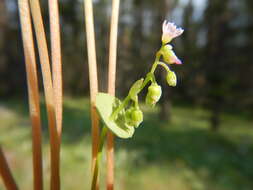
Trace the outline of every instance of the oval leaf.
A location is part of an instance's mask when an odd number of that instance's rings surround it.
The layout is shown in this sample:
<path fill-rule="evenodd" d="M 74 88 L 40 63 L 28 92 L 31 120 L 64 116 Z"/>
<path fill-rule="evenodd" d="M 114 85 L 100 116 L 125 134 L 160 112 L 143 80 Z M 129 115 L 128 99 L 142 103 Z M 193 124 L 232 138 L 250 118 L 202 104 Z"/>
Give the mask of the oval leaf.
<path fill-rule="evenodd" d="M 121 103 L 119 99 L 106 93 L 98 93 L 96 97 L 96 108 L 102 120 L 107 127 L 117 136 L 121 138 L 129 138 L 133 136 L 134 132 L 134 127 L 127 125 L 126 121 L 124 116 L 125 110 L 124 110 L 118 114 L 118 118 L 117 116 L 116 120 L 111 120 L 110 117 L 112 113 L 120 104 Z"/>

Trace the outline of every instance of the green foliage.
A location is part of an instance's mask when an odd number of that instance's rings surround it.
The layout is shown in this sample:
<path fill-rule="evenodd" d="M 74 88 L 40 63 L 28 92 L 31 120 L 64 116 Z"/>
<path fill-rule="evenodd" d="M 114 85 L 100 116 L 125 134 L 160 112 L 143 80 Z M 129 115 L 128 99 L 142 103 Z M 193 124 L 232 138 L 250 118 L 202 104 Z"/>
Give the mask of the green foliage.
<path fill-rule="evenodd" d="M 147 73 L 145 79 L 142 78 L 136 81 L 131 87 L 128 94 L 122 102 L 115 97 L 109 95 L 104 93 L 98 93 L 96 99 L 96 107 L 101 117 L 101 119 L 105 125 L 104 127 L 108 127 L 115 135 L 121 138 L 127 138 L 132 137 L 134 131 L 134 127 L 138 127 L 143 121 L 143 113 L 140 109 L 138 103 L 138 95 L 144 88 L 147 85 L 151 82 L 151 84 L 148 89 L 148 92 L 146 96 L 146 104 L 152 107 L 158 102 L 162 94 L 162 90 L 161 86 L 157 84 L 154 72 L 159 64 L 168 72 L 167 81 L 170 86 L 176 86 L 176 74 L 170 70 L 170 68 L 164 62 L 160 62 L 161 56 L 165 62 L 166 60 L 166 56 L 168 57 L 167 64 L 182 64 L 182 62 L 177 58 L 175 54 L 172 50 L 172 46 L 168 44 L 172 39 L 177 37 L 182 34 L 184 30 L 176 27 L 175 23 L 168 22 L 165 20 L 162 27 L 163 32 L 162 37 L 162 44 L 160 49 L 156 53 L 155 61 L 153 63 L 150 72 Z M 135 105 L 130 105 L 130 107 L 125 113 L 125 110 L 129 105 L 130 102 Z M 102 141 L 101 136 L 99 141 Z M 93 185 L 92 189 L 96 187 Z M 165 39 L 170 39 L 169 41 Z"/>
<path fill-rule="evenodd" d="M 106 127 L 107 127 L 116 135 L 121 138 L 131 138 L 134 132 L 134 128 L 131 126 L 127 125 L 127 123 L 125 120 L 125 110 L 123 109 L 119 112 L 115 119 L 111 119 L 111 116 L 113 112 L 117 109 L 121 102 L 116 98 L 115 97 L 105 93 L 98 93 L 97 97 L 96 98 L 96 107 L 99 114 Z"/>
<path fill-rule="evenodd" d="M 141 87 L 143 83 L 144 79 L 139 79 L 141 80 L 137 80 L 132 86 L 129 91 L 129 95 L 131 98 L 131 99 L 135 101 L 136 97 L 140 91 L 141 89 Z"/>

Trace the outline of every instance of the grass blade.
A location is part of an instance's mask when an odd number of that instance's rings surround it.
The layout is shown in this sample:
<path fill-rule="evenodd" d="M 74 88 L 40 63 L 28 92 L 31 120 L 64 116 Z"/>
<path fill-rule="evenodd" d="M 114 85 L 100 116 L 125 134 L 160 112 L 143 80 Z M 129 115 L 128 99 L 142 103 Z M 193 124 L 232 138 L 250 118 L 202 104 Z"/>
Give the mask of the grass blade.
<path fill-rule="evenodd" d="M 26 67 L 27 80 L 28 86 L 29 104 L 30 116 L 32 124 L 32 139 L 33 161 L 33 173 L 34 177 L 33 184 L 35 190 L 43 190 L 43 180 L 42 157 L 42 137 L 40 112 L 39 99 L 39 94 L 38 81 L 36 63 L 33 38 L 31 22 L 31 17 L 29 8 L 29 4 L 28 0 L 18 0 L 21 25 L 23 43 L 25 59 Z"/>

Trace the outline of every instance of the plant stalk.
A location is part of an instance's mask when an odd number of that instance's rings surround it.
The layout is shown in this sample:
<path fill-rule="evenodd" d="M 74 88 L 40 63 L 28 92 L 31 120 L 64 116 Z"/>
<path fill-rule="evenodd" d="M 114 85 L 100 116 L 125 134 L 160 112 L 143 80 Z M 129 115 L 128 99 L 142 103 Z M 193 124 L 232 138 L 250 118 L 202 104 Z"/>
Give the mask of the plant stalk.
<path fill-rule="evenodd" d="M 43 22 L 39 0 L 30 0 L 30 3 L 32 15 L 35 31 L 38 47 L 40 59 L 40 62 L 42 70 L 43 81 L 45 94 L 47 113 L 48 117 L 49 129 L 50 139 L 51 173 L 50 186 L 51 190 L 60 190 L 60 175 L 59 171 L 60 165 L 59 160 L 59 150 L 60 144 L 59 137 L 57 131 L 56 125 L 55 108 L 54 102 L 55 98 L 54 93 L 52 82 L 51 71 L 48 51 L 45 33 Z"/>
<path fill-rule="evenodd" d="M 53 80 L 52 82 L 54 93 L 54 102 L 56 125 L 57 132 L 58 138 L 58 143 L 57 152 L 55 153 L 57 156 L 58 171 L 57 171 L 56 175 L 58 183 L 55 185 L 51 183 L 51 189 L 55 188 L 60 189 L 60 150 L 62 131 L 62 104 L 63 100 L 62 89 L 62 68 L 61 49 L 60 28 L 59 13 L 58 0 L 48 0 L 49 9 L 50 23 L 50 28 L 51 50 L 51 60 L 53 72 L 52 73 Z"/>
<path fill-rule="evenodd" d="M 21 25 L 23 43 L 26 69 L 28 89 L 30 118 L 32 125 L 32 140 L 33 162 L 33 174 L 34 178 L 33 183 L 34 190 L 43 190 L 43 184 L 42 149 L 42 139 L 41 120 L 40 115 L 39 96 L 39 92 L 37 72 L 35 54 L 33 36 L 31 21 L 31 17 L 29 8 L 29 4 L 28 0 L 19 0 L 18 2 L 19 6 L 19 10 Z"/>
<path fill-rule="evenodd" d="M 154 75 L 153 75 L 158 65 L 160 65 L 164 67 L 165 67 L 164 64 L 159 62 L 160 56 L 161 58 L 161 54 L 160 50 L 159 50 L 156 55 L 155 62 L 153 64 L 151 68 L 151 71 L 147 74 L 143 83 L 140 88 L 139 94 L 141 92 L 150 81 L 154 81 L 155 79 L 154 80 Z M 127 96 L 126 96 L 122 103 L 119 106 L 116 110 L 115 109 L 113 113 L 112 113 L 110 118 L 113 120 L 115 119 L 115 118 L 121 110 L 125 108 L 128 104 L 130 100 L 131 99 L 129 95 Z M 169 68 L 167 67 L 164 69 L 168 70 Z"/>
<path fill-rule="evenodd" d="M 98 176 L 99 172 L 100 162 L 102 157 L 102 153 L 103 147 L 108 130 L 106 126 L 104 126 L 101 133 L 99 144 L 99 146 L 97 158 L 95 164 L 93 175 L 92 181 L 92 185 L 91 190 L 96 190 Z"/>
<path fill-rule="evenodd" d="M 123 101 L 118 107 L 115 111 L 114 109 L 114 111 L 110 117 L 111 120 L 114 120 L 118 114 L 123 108 L 127 106 L 131 98 L 129 97 L 131 96 L 127 96 Z"/>
<path fill-rule="evenodd" d="M 115 90 L 116 74 L 116 70 L 117 50 L 117 46 L 118 26 L 118 22 L 119 12 L 120 0 L 112 0 L 112 6 L 111 23 L 110 34 L 109 55 L 109 61 L 108 82 L 108 93 L 113 96 L 115 96 Z M 107 177 L 106 182 L 107 190 L 113 190 L 114 186 L 114 136 L 112 132 L 108 132 L 107 139 L 107 172 Z"/>
<path fill-rule="evenodd" d="M 0 148 L 0 175 L 1 175 L 5 186 L 7 190 L 18 190 L 18 188 L 16 184 L 14 179 L 7 162 L 7 159 L 6 159 L 1 147 Z"/>
<path fill-rule="evenodd" d="M 51 58 L 53 73 L 52 71 L 53 77 L 53 84 L 55 100 L 55 107 L 56 121 L 57 129 L 59 137 L 59 140 L 61 140 L 62 126 L 62 104 L 63 100 L 62 85 L 62 68 L 61 47 L 60 27 L 59 14 L 59 9 L 58 0 L 48 0 L 49 7 L 50 23 L 50 27 L 51 47 Z"/>
<path fill-rule="evenodd" d="M 99 145 L 99 119 L 98 115 L 96 111 L 95 104 L 96 95 L 98 92 L 97 70 L 96 56 L 95 37 L 94 27 L 93 14 L 92 0 L 84 0 L 85 17 L 86 31 L 87 46 L 88 56 L 89 76 L 90 88 L 90 94 L 91 110 L 92 132 L 92 173 L 94 173 L 95 165 L 97 158 L 98 151 Z M 96 179 L 96 187 L 98 190 L 98 179 Z"/>

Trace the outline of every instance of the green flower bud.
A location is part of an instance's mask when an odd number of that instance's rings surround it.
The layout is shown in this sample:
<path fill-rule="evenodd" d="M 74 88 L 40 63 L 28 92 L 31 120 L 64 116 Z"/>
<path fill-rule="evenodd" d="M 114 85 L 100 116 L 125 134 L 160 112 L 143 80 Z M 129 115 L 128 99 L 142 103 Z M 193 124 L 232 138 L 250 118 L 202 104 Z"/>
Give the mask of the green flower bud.
<path fill-rule="evenodd" d="M 169 71 L 166 78 L 167 80 L 167 84 L 168 82 L 169 86 L 171 86 L 175 87 L 177 83 L 177 78 L 175 72 L 171 71 Z"/>
<path fill-rule="evenodd" d="M 151 106 L 151 107 L 155 106 L 155 102 L 150 98 L 151 97 L 147 95 L 145 101 L 146 105 Z"/>
<path fill-rule="evenodd" d="M 125 116 L 126 123 L 130 126 L 138 127 L 143 120 L 143 114 L 141 110 L 137 108 L 132 108 L 134 107 L 130 108 L 126 111 Z"/>
<path fill-rule="evenodd" d="M 149 86 L 148 91 L 146 98 L 146 100 L 145 100 L 147 105 L 154 106 L 159 100 L 161 96 L 162 92 L 161 86 L 158 85 L 154 83 L 153 84 Z"/>
<path fill-rule="evenodd" d="M 137 127 L 143 122 L 143 114 L 141 110 L 139 109 L 134 109 L 131 114 L 132 121 L 134 126 Z"/>

